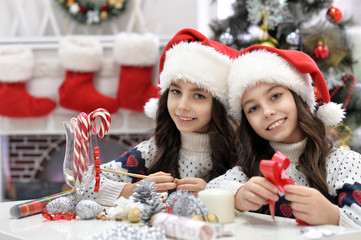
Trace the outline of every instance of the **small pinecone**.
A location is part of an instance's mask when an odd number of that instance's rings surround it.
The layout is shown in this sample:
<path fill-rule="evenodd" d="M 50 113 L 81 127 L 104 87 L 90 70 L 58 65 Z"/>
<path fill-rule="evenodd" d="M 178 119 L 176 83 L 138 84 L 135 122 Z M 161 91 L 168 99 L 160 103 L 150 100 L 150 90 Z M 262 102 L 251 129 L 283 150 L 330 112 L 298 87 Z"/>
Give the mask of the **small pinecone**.
<path fill-rule="evenodd" d="M 46 210 L 51 214 L 53 214 L 57 212 L 61 212 L 65 213 L 70 211 L 74 211 L 76 206 L 76 202 L 74 196 L 68 196 L 66 197 L 62 197 L 55 199 L 46 205 Z"/>
<path fill-rule="evenodd" d="M 149 179 L 143 179 L 140 184 L 136 184 L 136 187 L 132 196 L 133 197 L 135 202 L 139 202 L 143 204 L 147 202 L 149 200 L 158 197 L 159 194 L 155 193 L 156 187 L 152 187 L 155 183 L 148 180 Z"/>
<path fill-rule="evenodd" d="M 99 215 L 103 211 L 103 207 L 101 206 L 97 203 L 91 200 L 82 200 L 77 204 L 76 209 L 77 215 L 83 219 L 90 219 L 94 218 Z"/>
<path fill-rule="evenodd" d="M 149 226 L 151 225 L 151 222 L 150 222 L 153 215 L 163 211 L 164 207 L 164 203 L 162 202 L 160 198 L 155 198 L 148 200 L 145 204 L 140 216 L 141 221 L 144 223 Z"/>

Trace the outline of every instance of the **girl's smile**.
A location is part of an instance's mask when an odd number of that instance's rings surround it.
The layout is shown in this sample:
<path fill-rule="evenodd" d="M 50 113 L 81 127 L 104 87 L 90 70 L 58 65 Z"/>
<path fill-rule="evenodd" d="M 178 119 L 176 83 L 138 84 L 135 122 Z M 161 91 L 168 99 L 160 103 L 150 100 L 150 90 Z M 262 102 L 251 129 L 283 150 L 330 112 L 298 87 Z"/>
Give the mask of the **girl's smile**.
<path fill-rule="evenodd" d="M 245 91 L 242 100 L 242 107 L 248 121 L 256 133 L 261 137 L 267 140 L 275 142 L 288 143 L 294 143 L 303 139 L 304 135 L 298 124 L 298 115 L 296 105 L 293 96 L 289 89 L 282 86 L 268 83 L 261 83 Z"/>

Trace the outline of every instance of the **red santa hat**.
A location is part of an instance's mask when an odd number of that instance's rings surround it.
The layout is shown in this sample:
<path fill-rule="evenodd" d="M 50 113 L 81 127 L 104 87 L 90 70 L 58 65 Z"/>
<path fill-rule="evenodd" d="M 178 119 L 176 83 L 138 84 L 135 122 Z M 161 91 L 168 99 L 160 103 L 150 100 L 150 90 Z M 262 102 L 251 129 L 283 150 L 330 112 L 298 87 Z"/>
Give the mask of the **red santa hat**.
<path fill-rule="evenodd" d="M 227 79 L 231 64 L 231 58 L 238 56 L 239 52 L 218 42 L 210 40 L 196 30 L 190 29 L 183 29 L 176 34 L 168 43 L 164 49 L 160 58 L 158 86 L 161 94 L 170 87 L 171 83 L 181 79 L 196 84 L 210 93 L 217 99 L 228 109 L 228 94 Z M 147 116 L 155 119 L 158 106 L 158 99 L 152 98 L 145 105 L 144 110 Z"/>
<path fill-rule="evenodd" d="M 271 47 L 259 45 L 255 45 L 247 48 L 240 52 L 239 57 L 232 63 L 232 67 L 230 71 L 228 80 L 229 90 L 229 102 L 231 110 L 235 115 L 239 117 L 242 110 L 241 102 L 244 92 L 249 88 L 253 87 L 262 82 L 267 83 L 278 84 L 286 87 L 293 91 L 302 98 L 313 113 L 316 108 L 316 98 L 314 92 L 314 87 L 316 88 L 324 103 L 317 109 L 317 116 L 328 126 L 332 126 L 342 121 L 344 115 L 344 111 L 339 104 L 331 102 L 326 82 L 320 70 L 314 60 L 309 56 L 303 52 L 292 50 L 282 50 Z"/>

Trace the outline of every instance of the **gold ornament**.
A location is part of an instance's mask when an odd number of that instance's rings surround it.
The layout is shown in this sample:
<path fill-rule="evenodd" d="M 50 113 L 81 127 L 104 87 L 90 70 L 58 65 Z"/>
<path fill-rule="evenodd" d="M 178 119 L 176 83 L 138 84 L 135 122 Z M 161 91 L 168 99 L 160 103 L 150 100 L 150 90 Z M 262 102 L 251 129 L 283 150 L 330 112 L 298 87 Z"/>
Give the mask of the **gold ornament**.
<path fill-rule="evenodd" d="M 207 214 L 205 217 L 205 221 L 207 222 L 214 223 L 218 223 L 218 217 L 214 214 Z"/>
<path fill-rule="evenodd" d="M 265 41 L 261 41 L 261 42 L 257 44 L 260 45 L 267 46 L 271 47 L 276 48 L 276 46 L 272 41 L 268 40 L 263 40 Z"/>
<path fill-rule="evenodd" d="M 140 215 L 141 211 L 137 208 L 132 208 L 134 209 L 131 209 L 128 215 L 128 218 L 129 222 L 134 223 L 138 223 L 140 220 Z"/>
<path fill-rule="evenodd" d="M 101 20 L 105 20 L 108 16 L 108 12 L 106 11 L 101 11 L 100 16 Z"/>
<path fill-rule="evenodd" d="M 190 217 L 192 218 L 190 219 L 197 220 L 203 221 L 204 220 L 200 215 L 196 214 Z"/>

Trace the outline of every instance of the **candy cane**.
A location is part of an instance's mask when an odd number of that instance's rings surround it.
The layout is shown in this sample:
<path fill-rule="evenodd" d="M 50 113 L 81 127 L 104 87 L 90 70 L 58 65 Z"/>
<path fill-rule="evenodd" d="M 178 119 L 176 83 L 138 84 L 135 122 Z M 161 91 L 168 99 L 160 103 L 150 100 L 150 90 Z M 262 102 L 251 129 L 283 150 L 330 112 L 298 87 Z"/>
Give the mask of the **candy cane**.
<path fill-rule="evenodd" d="M 80 183 L 82 179 L 82 175 L 81 168 L 79 168 L 80 161 L 81 147 L 81 133 L 79 128 L 78 119 L 76 118 L 72 118 L 70 122 L 71 122 L 71 129 L 73 130 L 74 134 L 74 152 L 73 171 L 73 177 L 76 184 L 78 184 Z"/>
<path fill-rule="evenodd" d="M 108 111 L 102 108 L 98 108 L 89 114 L 89 118 L 90 126 L 93 126 L 97 117 L 100 117 L 101 119 L 101 126 L 98 135 L 101 138 L 103 138 L 105 134 L 106 135 L 109 130 L 109 129 L 111 122 L 111 116 Z"/>
<path fill-rule="evenodd" d="M 101 138 L 105 137 L 104 136 L 109 130 L 110 125 L 111 121 L 111 117 L 108 111 L 102 108 L 100 108 L 95 110 L 89 114 L 89 118 L 90 126 L 92 127 L 95 122 L 96 118 L 99 117 L 101 118 L 101 124 L 98 136 Z M 100 167 L 99 148 L 95 146 L 94 151 L 94 158 L 95 162 L 96 172 L 95 180 L 96 180 L 94 188 L 94 192 L 98 192 L 99 191 L 100 179 Z"/>

